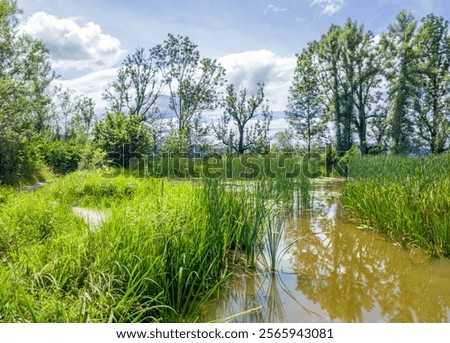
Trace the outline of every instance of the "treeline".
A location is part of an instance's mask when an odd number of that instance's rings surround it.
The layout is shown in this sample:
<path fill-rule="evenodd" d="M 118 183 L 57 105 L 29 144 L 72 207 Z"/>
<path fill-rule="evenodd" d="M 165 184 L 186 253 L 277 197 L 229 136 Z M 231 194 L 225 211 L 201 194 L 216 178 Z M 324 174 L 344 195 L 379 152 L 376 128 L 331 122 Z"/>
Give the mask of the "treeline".
<path fill-rule="evenodd" d="M 421 149 L 434 153 L 441 153 L 448 149 L 450 129 L 450 82 L 449 67 L 450 59 L 448 21 L 431 13 L 419 21 L 403 10 L 383 34 L 376 36 L 355 21 L 349 19 L 343 27 L 332 25 L 329 30 L 320 40 L 311 42 L 298 57 L 294 79 L 290 90 L 287 119 L 294 131 L 307 141 L 308 152 L 314 143 L 330 140 L 330 129 L 339 155 L 345 154 L 356 142 L 362 155 L 390 150 L 394 154 L 420 153 Z"/>
<path fill-rule="evenodd" d="M 356 22 L 350 20 L 342 27 L 333 25 L 321 39 L 310 43 L 298 57 L 297 66 L 289 93 L 286 117 L 290 127 L 283 133 L 276 135 L 270 147 L 269 127 L 272 117 L 267 101 L 263 82 L 254 85 L 255 92 L 227 82 L 225 78 L 226 71 L 216 60 L 201 57 L 196 45 L 187 37 L 169 34 L 164 42 L 149 49 L 140 48 L 125 58 L 114 80 L 102 94 L 108 105 L 103 114 L 95 113 L 93 99 L 77 95 L 73 91 L 55 86 L 57 77 L 51 67 L 48 50 L 42 42 L 18 32 L 18 8 L 15 1 L 0 0 L 0 183 L 12 183 L 33 178 L 44 166 L 48 166 L 56 173 L 65 173 L 80 168 L 94 168 L 107 163 L 126 167 L 132 158 L 167 153 L 187 153 L 191 155 L 208 152 L 265 154 L 274 149 L 293 151 L 292 137 L 301 142 L 308 152 L 327 143 L 333 143 L 338 158 L 358 145 L 361 154 L 378 153 L 389 150 L 397 154 L 407 154 L 418 148 L 426 148 L 434 154 L 448 150 L 450 97 L 448 21 L 430 14 L 419 22 L 406 12 L 402 12 L 382 36 L 375 36 Z M 201 117 L 214 111 L 224 113 L 215 123 L 209 123 Z"/>

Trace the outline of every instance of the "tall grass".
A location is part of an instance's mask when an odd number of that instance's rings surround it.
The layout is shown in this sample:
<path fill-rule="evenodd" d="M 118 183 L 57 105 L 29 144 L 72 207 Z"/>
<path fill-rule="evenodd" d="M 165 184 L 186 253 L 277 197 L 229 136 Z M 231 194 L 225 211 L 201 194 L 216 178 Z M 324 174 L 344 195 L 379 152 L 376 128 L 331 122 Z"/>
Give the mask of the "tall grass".
<path fill-rule="evenodd" d="M 230 273 L 228 267 L 233 258 L 243 253 L 249 265 L 255 264 L 264 233 L 267 214 L 265 186 L 255 183 L 250 192 L 245 187 L 226 188 L 220 180 L 207 180 L 203 182 L 184 182 L 161 179 L 105 178 L 95 173 L 83 172 L 67 176 L 37 192 L 20 194 L 7 200 L 0 210 L 0 321 L 27 322 L 166 322 L 195 321 L 202 305 Z M 70 211 L 71 206 L 86 206 L 107 210 L 107 220 L 92 233 L 85 222 Z"/>
<path fill-rule="evenodd" d="M 349 161 L 348 171 L 351 179 L 395 180 L 402 181 L 412 177 L 425 181 L 435 178 L 436 176 L 449 175 L 450 167 L 450 153 L 425 157 L 411 157 L 392 155 L 388 155 L 368 156 L 364 157 L 358 156 L 352 156 Z"/>
<path fill-rule="evenodd" d="M 367 225 L 384 233 L 391 239 L 400 243 L 404 246 L 412 245 L 428 250 L 433 256 L 450 256 L 450 197 L 450 176 L 449 172 L 450 156 L 448 154 L 427 158 L 409 158 L 392 156 L 384 157 L 365 158 L 354 163 L 353 172 L 351 167 L 349 173 L 358 179 L 347 184 L 344 189 L 342 198 L 347 208 Z"/>

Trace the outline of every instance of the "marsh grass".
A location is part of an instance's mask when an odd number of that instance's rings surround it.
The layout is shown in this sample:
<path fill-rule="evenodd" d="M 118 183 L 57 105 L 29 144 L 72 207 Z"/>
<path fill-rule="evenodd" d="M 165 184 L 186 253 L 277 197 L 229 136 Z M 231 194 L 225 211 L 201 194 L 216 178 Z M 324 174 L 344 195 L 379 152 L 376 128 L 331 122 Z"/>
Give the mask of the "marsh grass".
<path fill-rule="evenodd" d="M 281 236 L 278 231 L 284 226 L 276 211 L 310 206 L 311 200 L 311 181 L 304 175 L 289 177 L 295 167 L 293 160 L 270 169 L 274 173 L 270 175 L 253 173 L 266 167 L 267 159 L 248 157 L 244 164 L 231 161 L 230 170 L 215 177 L 201 177 L 202 165 L 197 162 L 191 165 L 199 178 L 179 179 L 182 168 L 190 168 L 187 163 L 174 166 L 177 171 L 168 177 L 142 177 L 140 166 L 134 172 L 112 170 L 100 172 L 78 172 L 65 176 L 35 192 L 25 193 L 7 188 L 0 188 L 0 322 L 191 322 L 197 320 L 202 307 L 231 273 L 230 265 L 243 262 L 247 267 L 255 269 L 262 258 L 265 241 L 269 240 L 273 271 L 280 254 Z M 106 218 L 94 232 L 90 230 L 87 223 L 72 212 L 72 206 L 99 210 L 107 214 Z"/>
<path fill-rule="evenodd" d="M 162 179 L 106 178 L 97 173 L 78 172 L 62 178 L 56 182 L 34 193 L 19 193 L 6 197 L 0 211 L 0 322 L 177 322 L 197 320 L 202 306 L 230 274 L 229 266 L 237 256 L 244 255 L 248 266 L 255 267 L 263 242 L 268 215 L 268 200 L 271 195 L 267 182 L 258 181 L 244 187 L 225 186 L 224 181 L 212 179 L 194 182 Z M 73 205 L 108 210 L 108 217 L 95 232 L 91 232 L 85 222 L 70 211 Z"/>
<path fill-rule="evenodd" d="M 356 180 L 347 184 L 344 189 L 342 198 L 348 210 L 354 215 L 362 220 L 364 224 L 382 232 L 390 239 L 400 243 L 404 246 L 414 246 L 422 248 L 428 251 L 434 256 L 450 256 L 450 197 L 450 154 L 426 158 L 385 157 L 365 158 L 363 164 L 359 160 L 358 172 L 353 166 L 353 176 Z"/>

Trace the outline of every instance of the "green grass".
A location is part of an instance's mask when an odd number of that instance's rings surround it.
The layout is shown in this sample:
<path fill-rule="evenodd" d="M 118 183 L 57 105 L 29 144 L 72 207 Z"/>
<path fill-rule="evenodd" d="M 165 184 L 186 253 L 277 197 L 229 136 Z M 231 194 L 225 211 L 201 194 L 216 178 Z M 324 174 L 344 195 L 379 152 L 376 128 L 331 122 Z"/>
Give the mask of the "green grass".
<path fill-rule="evenodd" d="M 354 180 L 345 185 L 342 198 L 348 210 L 368 226 L 382 232 L 393 241 L 399 242 L 404 246 L 413 246 L 422 248 L 430 252 L 434 256 L 450 257 L 450 173 L 450 154 L 425 158 L 412 158 L 389 156 L 359 158 L 351 163 L 350 175 Z"/>
<path fill-rule="evenodd" d="M 311 180 L 299 170 L 304 166 L 300 160 L 289 158 L 280 160 L 249 156 L 242 159 L 218 160 L 218 169 L 205 168 L 203 161 L 193 163 L 194 175 L 181 173 L 183 168 L 189 168 L 189 163 L 179 164 L 176 171 L 167 170 L 167 175 L 150 176 L 139 169 L 130 171 L 77 172 L 63 177 L 36 192 L 25 193 L 9 188 L 0 188 L 0 322 L 195 322 L 203 305 L 230 274 L 230 264 L 244 262 L 247 267 L 255 269 L 263 253 L 265 240 L 276 238 L 281 220 L 274 221 L 274 211 L 311 206 Z M 92 232 L 86 223 L 72 212 L 71 208 L 77 206 L 105 212 L 107 219 L 98 229 Z M 279 241 L 268 245 L 273 247 L 273 270 L 279 251 Z"/>
<path fill-rule="evenodd" d="M 3 203 L 0 207 L 0 322 L 172 322 L 195 321 L 202 306 L 230 273 L 228 266 L 239 256 L 245 256 L 248 265 L 254 265 L 259 253 L 267 219 L 267 187 L 258 182 L 250 185 L 250 189 L 239 186 L 225 186 L 221 180 L 207 180 L 194 182 L 160 179 L 106 178 L 97 173 L 77 172 L 59 180 L 34 193 L 15 193 L 11 195 L 9 190 L 2 190 Z M 108 215 L 106 222 L 94 232 L 90 231 L 86 223 L 71 212 L 71 206 L 83 206 L 105 211 Z"/>

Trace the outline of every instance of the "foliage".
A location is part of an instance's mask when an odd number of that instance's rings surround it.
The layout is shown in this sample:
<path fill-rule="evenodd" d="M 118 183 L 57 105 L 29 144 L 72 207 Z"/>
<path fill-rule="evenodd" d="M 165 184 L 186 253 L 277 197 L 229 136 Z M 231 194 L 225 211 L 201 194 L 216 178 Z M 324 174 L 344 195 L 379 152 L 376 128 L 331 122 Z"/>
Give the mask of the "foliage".
<path fill-rule="evenodd" d="M 50 82 L 54 79 L 54 75 L 50 67 L 49 54 L 47 49 L 42 42 L 35 40 L 28 36 L 19 34 L 17 29 L 19 9 L 14 1 L 0 0 L 0 7 L 0 182 L 14 183 L 32 176 L 39 167 L 39 157 L 36 146 L 32 142 L 37 132 L 41 130 L 44 125 L 46 108 L 50 101 L 48 91 Z"/>
<path fill-rule="evenodd" d="M 169 107 L 174 113 L 177 119 L 179 140 L 184 140 L 188 142 L 181 144 L 189 147 L 194 143 L 191 136 L 196 118 L 198 120 L 203 112 L 214 110 L 218 104 L 218 88 L 223 84 L 225 71 L 223 67 L 215 60 L 207 58 L 200 58 L 200 54 L 195 44 L 187 37 L 171 35 L 170 33 L 164 43 L 153 48 L 153 55 L 165 81 L 168 85 L 170 97 L 169 102 Z"/>
<path fill-rule="evenodd" d="M 133 115 L 127 115 L 120 113 L 107 113 L 105 121 L 97 123 L 93 131 L 94 140 L 98 147 L 107 153 L 107 159 L 115 166 L 127 168 L 133 158 L 141 158 L 149 153 L 153 147 L 148 127 L 142 122 L 140 117 Z"/>
<path fill-rule="evenodd" d="M 76 145 L 74 141 L 58 141 L 48 142 L 40 145 L 40 150 L 45 162 L 51 169 L 53 173 L 58 174 L 66 174 L 77 170 L 80 159 L 79 151 L 80 147 Z"/>
<path fill-rule="evenodd" d="M 381 43 L 381 51 L 384 57 L 385 72 L 384 73 L 388 82 L 389 94 L 389 109 L 390 135 L 392 138 L 392 151 L 397 154 L 404 154 L 408 152 L 411 147 L 410 135 L 411 129 L 410 113 L 413 104 L 414 88 L 417 81 L 417 69 L 415 44 L 414 37 L 417 27 L 417 22 L 412 15 L 405 11 L 401 11 L 396 18 L 396 22 L 390 25 L 387 32 L 382 36 Z"/>
<path fill-rule="evenodd" d="M 450 115 L 448 109 L 450 105 L 450 51 L 449 46 L 450 38 L 448 32 L 448 22 L 443 18 L 430 14 L 423 18 L 415 39 L 415 45 L 418 57 L 418 76 L 416 86 L 416 93 L 414 99 L 414 109 L 416 113 L 413 116 L 412 121 L 419 137 L 426 142 L 429 146 L 431 153 L 440 153 L 444 152 L 450 133 Z"/>
<path fill-rule="evenodd" d="M 450 256 L 450 223 L 448 218 L 449 206 L 448 195 L 450 191 L 450 180 L 448 172 L 450 165 L 450 157 L 448 154 L 425 158 L 410 158 L 392 155 L 361 158 L 355 157 L 350 159 L 350 176 L 358 180 L 346 184 L 342 197 L 344 203 L 349 211 L 356 216 L 366 225 L 384 233 L 392 240 L 400 243 L 404 246 L 415 246 L 425 249 L 435 256 Z"/>
<path fill-rule="evenodd" d="M 292 85 L 289 90 L 288 105 L 287 104 L 286 118 L 289 124 L 293 129 L 296 134 L 307 142 L 307 152 L 310 156 L 313 140 L 320 141 L 325 131 L 322 103 L 322 95 L 320 91 L 319 85 L 315 76 L 316 71 L 314 67 L 313 58 L 313 53 L 306 50 L 297 58 L 297 65 Z"/>
<path fill-rule="evenodd" d="M 263 104 L 265 97 L 263 84 L 258 84 L 258 89 L 256 95 L 247 96 L 247 89 L 243 88 L 237 93 L 235 85 L 231 84 L 226 87 L 226 95 L 223 101 L 225 109 L 225 113 L 214 128 L 217 138 L 234 153 L 241 155 L 248 151 L 255 153 L 260 153 L 268 152 L 268 139 L 269 127 L 272 116 L 267 105 Z M 261 120 L 257 119 L 255 123 L 250 122 L 254 120 L 261 115 Z M 236 128 L 229 128 L 230 121 Z"/>

